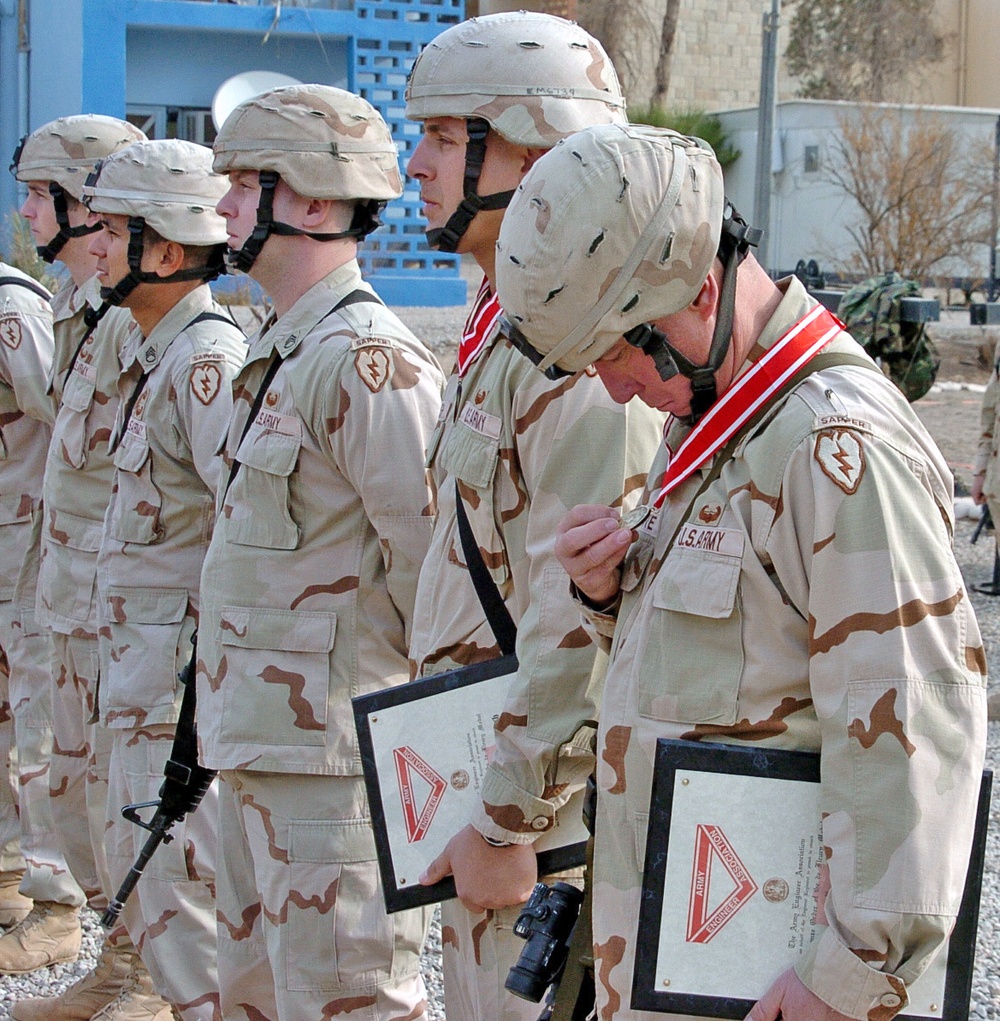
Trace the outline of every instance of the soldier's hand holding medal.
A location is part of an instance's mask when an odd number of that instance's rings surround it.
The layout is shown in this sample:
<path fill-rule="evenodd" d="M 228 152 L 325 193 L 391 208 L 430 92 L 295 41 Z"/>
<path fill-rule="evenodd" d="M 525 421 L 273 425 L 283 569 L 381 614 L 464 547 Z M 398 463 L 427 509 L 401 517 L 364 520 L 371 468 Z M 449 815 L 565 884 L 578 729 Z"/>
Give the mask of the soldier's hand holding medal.
<path fill-rule="evenodd" d="M 634 531 L 649 514 L 649 507 L 638 507 L 621 516 L 616 509 L 602 505 L 578 505 L 565 516 L 558 526 L 555 553 L 580 593 L 598 608 L 611 603 L 616 598 L 620 586 L 621 572 L 620 567 L 629 546 L 635 538 Z"/>

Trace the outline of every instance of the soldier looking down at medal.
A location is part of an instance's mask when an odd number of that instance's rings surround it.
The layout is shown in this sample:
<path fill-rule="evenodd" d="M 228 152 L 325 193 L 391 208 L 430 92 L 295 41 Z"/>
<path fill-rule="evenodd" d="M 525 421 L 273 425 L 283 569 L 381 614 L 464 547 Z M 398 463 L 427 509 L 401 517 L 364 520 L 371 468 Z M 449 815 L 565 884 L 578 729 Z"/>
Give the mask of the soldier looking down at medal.
<path fill-rule="evenodd" d="M 52 298 L 54 350 L 47 386 L 57 408 L 42 481 L 43 511 L 38 572 L 36 615 L 50 645 L 45 671 L 51 698 L 52 752 L 45 779 L 56 839 L 72 876 L 82 889 L 91 908 L 102 912 L 112 894 L 104 847 L 111 737 L 96 717 L 99 670 L 96 577 L 97 554 L 114 468 L 107 448 L 117 409 L 118 351 L 134 321 L 128 311 L 101 301 L 96 258 L 87 248 L 99 226 L 91 223 L 82 197 L 85 183 L 98 161 L 146 137 L 128 122 L 104 115 L 82 114 L 50 120 L 26 137 L 14 155 L 11 170 L 28 191 L 22 210 L 44 261 L 62 264 L 69 274 Z M 167 1005 L 149 989 L 149 976 L 123 925 L 107 935 L 95 968 L 55 996 L 19 1000 L 10 1011 L 16 1021 L 85 1021 L 106 1008 L 108 1021 L 125 1017 L 121 1010 L 146 1010 L 151 1017 Z M 80 935 L 79 919 L 63 905 L 26 920 L 19 938 L 24 962 L 39 967 L 75 957 Z M 119 996 L 129 988 L 131 1004 L 122 1009 Z"/>
<path fill-rule="evenodd" d="M 439 515 L 428 555 L 420 574 L 410 649 L 411 669 L 419 677 L 496 658 L 501 648 L 485 613 L 459 532 L 460 500 L 474 541 L 515 627 L 518 670 L 495 733 L 496 748 L 484 782 L 481 807 L 421 879 L 429 884 L 453 873 L 460 900 L 442 903 L 445 996 L 448 1015 L 466 1021 L 534 1021 L 541 1008 L 506 991 L 504 983 L 524 944 L 511 929 L 537 878 L 535 841 L 580 815 L 584 782 L 593 769 L 592 728 L 601 677 L 594 673 L 597 646 L 581 626 L 553 551 L 556 527 L 566 510 L 578 502 L 601 502 L 619 509 L 633 504 L 660 437 L 663 417 L 637 402 L 625 409 L 614 404 L 592 374 L 552 382 L 533 372 L 497 331 L 500 309 L 494 287 L 494 253 L 504 207 L 534 160 L 565 136 L 589 124 L 623 123 L 625 105 L 614 68 L 599 42 L 575 24 L 550 15 L 518 12 L 478 17 L 445 30 L 423 50 L 413 68 L 407 89 L 407 116 L 422 123 L 422 137 L 408 163 L 407 174 L 419 184 L 430 246 L 473 256 L 484 273 L 481 287 L 463 333 L 427 461 L 438 485 Z M 602 458 L 592 456 L 595 436 L 602 436 Z M 581 879 L 581 869 L 558 878 Z"/>
<path fill-rule="evenodd" d="M 985 745 L 985 658 L 979 631 L 952 552 L 952 480 L 943 458 L 899 391 L 794 277 L 774 283 L 748 250 L 757 238 L 725 200 L 719 163 L 704 143 L 663 129 L 611 126 L 584 130 L 535 163 L 508 209 L 497 246 L 497 286 L 510 337 L 539 368 L 577 374 L 592 365 L 615 400 L 639 399 L 673 415 L 644 491 L 645 520 L 622 523 L 616 509 L 592 504 L 573 508 L 561 523 L 556 548 L 588 622 L 604 637 L 610 656 L 600 720 L 593 919 L 599 1015 L 627 1021 L 666 1016 L 630 1009 L 653 757 L 658 737 L 808 750 L 820 754 L 822 830 L 829 884 L 823 933 L 753 1006 L 752 1021 L 886 1021 L 907 1007 L 907 991 L 951 932 L 965 882 Z"/>
<path fill-rule="evenodd" d="M 426 908 L 386 915 L 350 698 L 405 681 L 417 572 L 427 550 L 434 519 L 434 496 L 422 460 L 439 408 L 443 377 L 434 358 L 362 281 L 356 257 L 357 243 L 378 226 L 381 207 L 402 192 L 396 147 L 378 111 L 351 92 L 320 85 L 296 85 L 269 91 L 238 106 L 227 118 L 215 142 L 215 167 L 230 179 L 218 210 L 227 220 L 232 260 L 260 283 L 274 303 L 235 382 L 233 415 L 224 449 L 227 464 L 218 493 L 219 513 L 203 573 L 198 649 L 198 718 L 204 765 L 221 771 L 218 892 L 219 976 L 223 1016 L 295 1021 L 323 1017 L 385 1021 L 426 1018 L 426 999 L 418 962 L 430 916 Z"/>
<path fill-rule="evenodd" d="M 106 848 L 113 888 L 118 889 L 145 843 L 147 832 L 121 816 L 121 806 L 156 801 L 178 725 L 183 686 L 177 679 L 191 655 L 191 637 L 198 624 L 201 567 L 212 530 L 215 490 L 224 467 L 218 453 L 231 415 L 231 381 L 247 352 L 243 333 L 214 301 L 208 283 L 224 271 L 225 222 L 213 208 L 226 189 L 226 179 L 212 172 L 212 150 L 187 141 L 165 139 L 138 143 L 103 160 L 84 187 L 84 198 L 101 229 L 90 241 L 105 301 L 128 308 L 137 323 L 122 346 L 118 413 L 108 445 L 116 468 L 98 556 L 100 613 L 101 721 L 112 732 Z M 149 971 L 154 986 L 184 1021 L 209 1021 L 218 1016 L 214 894 L 217 794 L 214 786 L 151 860 L 121 916 Z"/>

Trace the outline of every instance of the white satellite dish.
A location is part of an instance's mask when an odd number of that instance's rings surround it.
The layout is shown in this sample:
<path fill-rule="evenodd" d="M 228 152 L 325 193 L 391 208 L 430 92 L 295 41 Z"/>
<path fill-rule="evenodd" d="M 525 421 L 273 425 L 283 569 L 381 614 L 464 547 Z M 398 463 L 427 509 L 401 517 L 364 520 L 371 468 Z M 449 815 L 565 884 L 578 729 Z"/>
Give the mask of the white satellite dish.
<path fill-rule="evenodd" d="M 221 128 L 229 114 L 241 103 L 271 89 L 284 86 L 302 84 L 298 79 L 278 72 L 257 70 L 244 72 L 231 77 L 224 81 L 215 92 L 211 106 L 212 119 L 217 132 Z"/>

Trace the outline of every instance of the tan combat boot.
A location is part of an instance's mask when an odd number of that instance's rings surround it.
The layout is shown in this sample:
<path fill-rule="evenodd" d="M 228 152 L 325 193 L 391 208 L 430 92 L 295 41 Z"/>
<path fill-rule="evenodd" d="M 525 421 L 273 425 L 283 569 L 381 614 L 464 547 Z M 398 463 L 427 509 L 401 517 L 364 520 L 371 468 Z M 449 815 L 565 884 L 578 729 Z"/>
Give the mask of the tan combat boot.
<path fill-rule="evenodd" d="M 19 886 L 24 873 L 18 872 L 0 872 L 0 928 L 8 929 L 27 917 L 33 905 L 33 901 L 19 893 Z"/>
<path fill-rule="evenodd" d="M 114 999 L 92 1015 L 91 1021 L 174 1021 L 175 1016 L 169 1003 L 155 992 L 150 975 L 136 953 L 129 975 L 121 989 Z"/>
<path fill-rule="evenodd" d="M 36 901 L 26 918 L 0 937 L 0 974 L 23 974 L 51 965 L 73 961 L 78 956 L 81 942 L 81 928 L 78 908 L 49 901 Z"/>
<path fill-rule="evenodd" d="M 100 1010 L 114 1000 L 123 989 L 138 958 L 137 952 L 133 949 L 120 951 L 105 942 L 94 970 L 70 985 L 61 995 L 19 1000 L 11 1008 L 10 1016 L 17 1021 L 87 1021 Z"/>

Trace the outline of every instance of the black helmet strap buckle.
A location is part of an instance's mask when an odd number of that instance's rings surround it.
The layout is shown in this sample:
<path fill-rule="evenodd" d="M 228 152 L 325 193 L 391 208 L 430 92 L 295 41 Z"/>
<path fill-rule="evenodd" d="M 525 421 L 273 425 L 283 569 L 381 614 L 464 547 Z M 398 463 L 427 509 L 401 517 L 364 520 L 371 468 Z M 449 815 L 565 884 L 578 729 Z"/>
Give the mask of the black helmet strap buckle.
<path fill-rule="evenodd" d="M 128 216 L 129 239 L 127 253 L 129 272 L 111 288 L 102 287 L 99 294 L 107 305 L 120 305 L 141 284 L 161 284 L 197 280 L 208 282 L 226 273 L 222 243 L 215 245 L 211 256 L 204 265 L 179 270 L 167 276 L 163 276 L 140 269 L 144 251 L 143 233 L 146 225 L 145 218 L 138 216 Z"/>
<path fill-rule="evenodd" d="M 481 118 L 469 118 L 467 122 L 468 141 L 466 145 L 466 153 L 464 179 L 464 197 L 443 228 L 431 228 L 426 231 L 429 247 L 444 252 L 455 252 L 477 212 L 503 209 L 508 206 L 514 194 L 513 190 L 482 196 L 478 194 L 478 186 L 486 154 L 486 140 L 490 129 L 488 122 Z"/>
<path fill-rule="evenodd" d="M 273 213 L 274 194 L 280 175 L 274 170 L 260 170 L 258 176 L 261 193 L 258 203 L 255 228 L 240 250 L 228 252 L 229 262 L 236 268 L 247 273 L 256 260 L 269 236 L 305 236 L 317 241 L 324 242 L 348 239 L 362 240 L 383 224 L 380 215 L 387 203 L 374 199 L 357 201 L 350 225 L 345 231 L 327 233 L 311 232 L 275 220 Z"/>
<path fill-rule="evenodd" d="M 47 263 L 53 263 L 58 254 L 69 240 L 90 235 L 101 229 L 99 224 L 89 225 L 84 223 L 75 227 L 71 226 L 69 222 L 67 197 L 64 188 L 55 181 L 50 181 L 48 185 L 49 193 L 52 199 L 55 216 L 58 228 L 57 232 L 45 245 L 37 246 L 37 254 Z"/>
<path fill-rule="evenodd" d="M 704 365 L 697 366 L 670 344 L 665 334 L 650 323 L 641 323 L 624 334 L 625 341 L 652 357 L 661 378 L 665 381 L 679 374 L 690 380 L 692 389 L 690 421 L 695 424 L 717 400 L 716 373 L 724 361 L 730 346 L 735 306 L 737 269 L 752 248 L 758 245 L 764 232 L 748 225 L 727 199 L 717 254 L 724 266 L 722 286 L 708 359 Z"/>

